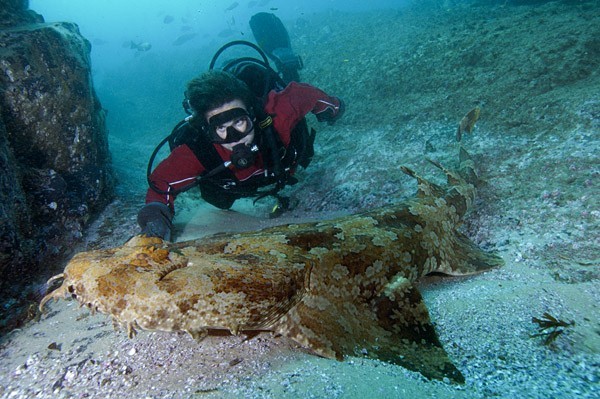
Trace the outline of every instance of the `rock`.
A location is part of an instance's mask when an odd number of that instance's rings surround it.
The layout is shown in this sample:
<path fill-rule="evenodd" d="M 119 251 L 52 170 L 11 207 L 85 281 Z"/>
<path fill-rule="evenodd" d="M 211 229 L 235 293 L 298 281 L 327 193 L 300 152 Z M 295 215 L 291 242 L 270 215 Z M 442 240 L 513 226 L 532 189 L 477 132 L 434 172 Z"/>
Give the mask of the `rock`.
<path fill-rule="evenodd" d="M 19 262 L 23 260 L 19 257 L 22 234 L 31 229 L 31 222 L 24 191 L 19 181 L 18 172 L 14 166 L 16 161 L 9 147 L 6 131 L 3 121 L 0 118 L 0 217 L 1 221 L 0 226 L 0 275 L 4 275 L 5 269 L 10 264 L 15 261 Z"/>
<path fill-rule="evenodd" d="M 0 0 L 0 28 L 4 28 L 14 26 L 31 23 L 43 22 L 43 17 L 33 11 L 28 9 L 28 0 Z"/>
<path fill-rule="evenodd" d="M 2 284 L 0 295 L 6 295 L 6 288 L 14 289 L 15 281 L 23 283 L 34 281 L 35 276 L 48 276 L 80 238 L 87 221 L 111 201 L 114 183 L 110 160 L 104 111 L 95 93 L 91 78 L 90 43 L 82 37 L 77 26 L 71 23 L 43 24 L 43 18 L 27 9 L 27 1 L 0 1 L 0 151 L 0 280 Z"/>

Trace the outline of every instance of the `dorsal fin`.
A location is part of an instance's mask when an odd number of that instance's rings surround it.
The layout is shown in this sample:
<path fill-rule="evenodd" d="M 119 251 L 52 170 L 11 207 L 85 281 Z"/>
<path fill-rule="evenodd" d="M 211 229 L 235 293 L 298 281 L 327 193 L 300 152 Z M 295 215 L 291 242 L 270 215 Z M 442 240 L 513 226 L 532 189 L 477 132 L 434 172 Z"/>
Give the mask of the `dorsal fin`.
<path fill-rule="evenodd" d="M 445 167 L 440 163 L 437 161 L 432 160 L 427 158 L 427 161 L 441 170 L 446 174 L 447 178 L 447 182 L 449 186 L 453 186 L 458 185 L 465 184 L 465 182 L 463 178 L 456 172 Z"/>
<path fill-rule="evenodd" d="M 466 182 L 478 186 L 479 178 L 476 172 L 475 168 L 475 164 L 470 155 L 462 145 L 460 145 L 459 150 L 459 169 L 458 171 L 462 177 Z"/>
<path fill-rule="evenodd" d="M 420 198 L 435 197 L 440 198 L 444 196 L 445 190 L 441 187 L 433 183 L 419 175 L 413 170 L 405 166 L 401 166 L 401 171 L 406 174 L 416 179 L 418 184 L 417 193 L 417 197 Z"/>

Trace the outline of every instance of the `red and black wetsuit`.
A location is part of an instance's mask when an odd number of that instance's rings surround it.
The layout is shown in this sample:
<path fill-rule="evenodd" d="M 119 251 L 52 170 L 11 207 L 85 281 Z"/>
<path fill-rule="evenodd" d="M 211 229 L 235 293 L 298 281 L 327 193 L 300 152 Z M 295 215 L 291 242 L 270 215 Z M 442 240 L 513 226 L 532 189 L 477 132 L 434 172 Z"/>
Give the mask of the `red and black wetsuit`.
<path fill-rule="evenodd" d="M 295 126 L 310 112 L 317 114 L 327 111 L 336 114 L 340 105 L 339 100 L 308 84 L 292 82 L 283 90 L 269 92 L 264 108 L 264 112 L 273 118 L 273 126 L 283 146 L 287 149 L 292 140 L 292 136 Z M 159 190 L 172 193 L 162 194 L 150 188 L 147 192 L 146 203 L 157 202 L 167 204 L 173 212 L 175 196 L 172 192 L 190 184 L 199 176 L 206 172 L 208 168 L 197 158 L 198 151 L 185 144 L 174 148 L 170 155 L 160 163 L 152 173 L 150 179 Z M 254 164 L 246 169 L 234 169 L 231 174 L 235 184 L 239 184 L 247 187 L 252 186 L 256 188 L 272 183 L 266 177 L 268 173 L 263 155 L 259 153 Z M 204 190 L 201 184 L 201 190 L 204 198 L 213 205 L 223 208 L 228 208 L 240 195 L 228 195 L 227 189 L 219 187 L 219 193 L 215 193 L 214 185 L 212 190 Z M 229 161 L 232 153 L 219 144 L 210 143 L 214 148 L 223 162 Z"/>

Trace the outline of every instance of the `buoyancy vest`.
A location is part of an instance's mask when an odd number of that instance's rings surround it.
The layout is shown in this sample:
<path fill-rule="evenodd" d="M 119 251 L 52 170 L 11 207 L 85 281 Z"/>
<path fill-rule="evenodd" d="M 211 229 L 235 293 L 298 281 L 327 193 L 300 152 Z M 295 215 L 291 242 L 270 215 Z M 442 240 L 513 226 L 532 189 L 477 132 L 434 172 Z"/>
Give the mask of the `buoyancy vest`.
<path fill-rule="evenodd" d="M 262 156 L 266 172 L 244 181 L 239 181 L 231 169 L 221 167 L 225 162 L 214 147 L 214 143 L 201 131 L 185 120 L 183 120 L 177 124 L 170 135 L 169 144 L 171 151 L 176 147 L 184 144 L 188 146 L 205 169 L 201 176 L 211 175 L 198 181 L 202 189 L 219 189 L 238 198 L 258 196 L 262 194 L 273 194 L 287 184 L 294 184 L 296 181 L 293 175 L 298 165 L 307 168 L 314 154 L 313 146 L 316 133 L 314 129 L 309 129 L 305 119 L 302 119 L 295 127 L 290 134 L 290 142 L 286 149 L 279 135 L 271 125 L 260 128 L 260 123 L 255 124 L 256 134 L 256 143 Z M 276 186 L 272 192 L 260 193 L 259 189 L 273 184 Z M 216 174 L 212 172 L 221 168 Z M 268 120 L 268 114 L 263 120 Z"/>

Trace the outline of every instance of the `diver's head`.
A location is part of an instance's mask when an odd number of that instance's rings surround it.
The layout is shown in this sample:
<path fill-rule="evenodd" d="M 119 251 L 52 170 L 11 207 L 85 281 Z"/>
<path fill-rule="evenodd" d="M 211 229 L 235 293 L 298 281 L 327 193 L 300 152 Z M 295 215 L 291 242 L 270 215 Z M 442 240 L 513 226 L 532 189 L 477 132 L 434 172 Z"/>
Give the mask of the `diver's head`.
<path fill-rule="evenodd" d="M 251 143 L 254 138 L 253 124 L 254 120 L 253 105 L 256 100 L 249 87 L 242 81 L 231 74 L 223 71 L 209 71 L 188 82 L 185 96 L 184 105 L 188 111 L 192 113 L 196 121 L 209 135 L 210 139 L 230 149 L 241 142 Z"/>

